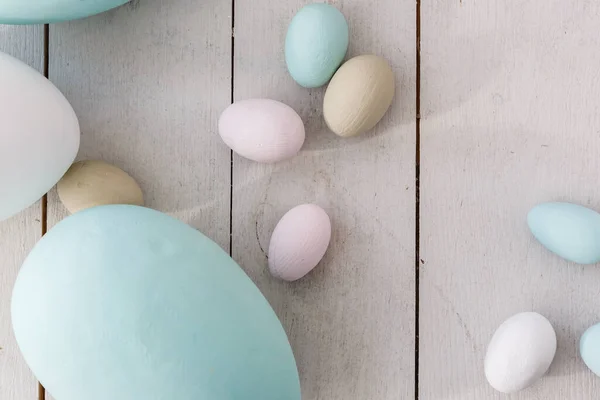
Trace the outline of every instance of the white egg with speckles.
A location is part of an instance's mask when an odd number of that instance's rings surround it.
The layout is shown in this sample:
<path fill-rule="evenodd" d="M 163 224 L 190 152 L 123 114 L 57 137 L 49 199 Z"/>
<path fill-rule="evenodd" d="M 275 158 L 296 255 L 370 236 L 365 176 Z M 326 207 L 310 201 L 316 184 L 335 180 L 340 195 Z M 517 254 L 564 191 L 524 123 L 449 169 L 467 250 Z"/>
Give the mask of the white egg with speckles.
<path fill-rule="evenodd" d="M 331 238 L 331 224 L 329 216 L 322 208 L 314 204 L 303 204 L 292 209 L 285 214 L 278 223 L 272 235 L 269 248 L 269 269 L 274 276 L 287 281 L 294 281 L 303 277 L 318 265 L 325 254 Z"/>
<path fill-rule="evenodd" d="M 485 361 L 485 374 L 488 381 L 493 388 L 502 393 L 513 393 L 524 389 L 530 386 L 546 374 L 555 356 L 557 344 L 555 331 L 550 322 L 543 316 L 534 312 L 522 312 L 511 317 L 501 324 L 494 334 L 488 346 Z"/>

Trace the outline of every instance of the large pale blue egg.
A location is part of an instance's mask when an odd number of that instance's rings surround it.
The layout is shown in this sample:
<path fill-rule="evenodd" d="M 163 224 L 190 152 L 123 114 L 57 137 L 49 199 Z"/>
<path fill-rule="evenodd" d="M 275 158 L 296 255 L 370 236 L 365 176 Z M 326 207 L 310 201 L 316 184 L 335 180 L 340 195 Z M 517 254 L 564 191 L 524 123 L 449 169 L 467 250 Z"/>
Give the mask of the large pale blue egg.
<path fill-rule="evenodd" d="M 29 24 L 50 23 L 71 20 L 86 17 L 103 12 L 122 5 L 131 0 L 0 0 L 0 24 Z"/>
<path fill-rule="evenodd" d="M 538 204 L 529 213 L 527 219 L 532 233 L 547 249 L 570 261 L 581 264 L 593 264 L 600 261 L 600 214 L 590 209 L 576 204 L 559 202 Z"/>
<path fill-rule="evenodd" d="M 580 340 L 580 354 L 584 362 L 593 373 L 600 376 L 600 324 L 596 324 L 586 330 Z"/>
<path fill-rule="evenodd" d="M 137 206 L 111 205 L 84 210 L 63 220 L 43 237 L 28 256 L 17 278 L 12 297 L 12 319 L 17 342 L 26 361 L 38 379 L 57 400 L 300 400 L 299 380 L 295 360 L 286 335 L 274 312 L 258 289 L 241 269 L 219 246 L 191 227 L 157 211 Z"/>
<path fill-rule="evenodd" d="M 285 58 L 288 69 L 293 79 L 303 87 L 313 88 L 322 86 L 328 82 L 341 64 L 347 51 L 349 39 L 349 31 L 347 22 L 344 16 L 336 7 L 323 3 L 315 3 L 303 7 L 292 20 L 288 30 L 285 42 Z"/>

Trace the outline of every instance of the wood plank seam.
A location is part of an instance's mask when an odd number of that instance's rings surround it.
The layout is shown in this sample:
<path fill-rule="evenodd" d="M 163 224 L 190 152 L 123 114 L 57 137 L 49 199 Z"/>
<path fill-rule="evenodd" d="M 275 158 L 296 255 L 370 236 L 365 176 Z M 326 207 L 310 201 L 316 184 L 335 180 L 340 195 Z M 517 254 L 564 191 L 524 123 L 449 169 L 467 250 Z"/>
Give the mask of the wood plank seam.
<path fill-rule="evenodd" d="M 49 24 L 45 24 L 44 27 L 43 41 L 44 39 L 43 48 L 43 73 L 46 78 L 49 79 Z M 41 203 L 41 237 L 43 237 L 47 231 L 48 214 L 47 211 L 48 201 L 48 197 L 46 193 L 42 198 Z M 46 400 L 45 389 L 38 380 L 38 400 Z"/>
<path fill-rule="evenodd" d="M 415 105 L 415 204 L 415 346 L 414 377 L 415 381 L 414 394 L 416 400 L 419 400 L 419 307 L 420 295 L 419 291 L 420 277 L 420 267 L 421 263 L 420 254 L 420 158 L 420 82 L 421 75 L 420 54 L 421 26 L 421 0 L 416 0 L 416 6 L 415 15 L 416 21 L 415 66 L 415 88 L 416 92 Z"/>
<path fill-rule="evenodd" d="M 235 99 L 234 98 L 235 62 L 235 0 L 232 0 L 231 7 L 231 69 L 230 76 L 231 74 L 230 87 L 230 102 L 233 103 Z M 234 161 L 234 155 L 233 150 L 230 150 L 230 194 L 229 199 L 230 199 L 229 222 L 229 253 L 230 257 L 233 257 L 233 207 L 234 171 L 233 167 Z"/>

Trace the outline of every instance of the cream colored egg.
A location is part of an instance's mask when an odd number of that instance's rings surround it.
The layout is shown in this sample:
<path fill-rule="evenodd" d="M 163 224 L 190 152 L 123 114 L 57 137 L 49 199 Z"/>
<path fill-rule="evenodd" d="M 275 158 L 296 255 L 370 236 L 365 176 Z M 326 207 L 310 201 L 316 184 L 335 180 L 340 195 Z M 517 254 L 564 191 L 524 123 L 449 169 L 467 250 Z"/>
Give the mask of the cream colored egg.
<path fill-rule="evenodd" d="M 285 214 L 278 223 L 272 235 L 269 248 L 269 269 L 274 276 L 287 281 L 293 281 L 301 278 L 310 272 L 322 259 L 328 247 L 331 236 L 331 224 L 328 214 L 320 207 L 313 204 L 303 204 L 292 209 Z"/>
<path fill-rule="evenodd" d="M 386 59 L 373 55 L 362 55 L 351 59 L 342 65 L 333 77 L 325 93 L 323 109 L 324 118 L 329 128 L 338 135 L 344 137 L 351 137 L 369 131 L 380 121 L 392 103 L 395 90 L 395 81 L 393 72 Z"/>
<path fill-rule="evenodd" d="M 143 194 L 139 186 L 133 178 L 125 172 L 117 167 L 102 161 L 81 161 L 73 164 L 57 185 L 58 194 L 62 202 L 69 212 L 74 213 L 89 208 L 102 205 L 117 204 L 143 205 Z"/>

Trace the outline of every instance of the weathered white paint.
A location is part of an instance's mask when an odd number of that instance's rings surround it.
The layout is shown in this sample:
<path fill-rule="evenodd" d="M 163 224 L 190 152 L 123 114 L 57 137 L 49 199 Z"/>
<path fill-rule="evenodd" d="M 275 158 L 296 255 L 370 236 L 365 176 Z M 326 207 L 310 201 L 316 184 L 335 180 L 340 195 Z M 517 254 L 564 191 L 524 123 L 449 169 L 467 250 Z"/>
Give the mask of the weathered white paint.
<path fill-rule="evenodd" d="M 375 3 L 358 0 L 333 1 L 349 19 L 351 35 L 350 55 L 373 53 L 386 57 L 395 70 L 398 92 L 391 110 L 373 133 L 351 139 L 343 139 L 328 131 L 322 117 L 323 89 L 307 90 L 296 85 L 285 69 L 283 46 L 287 26 L 293 15 L 307 1 L 236 0 L 234 89 L 236 100 L 265 97 L 281 101 L 293 107 L 305 121 L 307 139 L 302 151 L 294 159 L 272 165 L 257 164 L 236 156 L 234 160 L 233 221 L 233 256 L 246 270 L 263 291 L 282 320 L 291 340 L 299 365 L 304 399 L 365 399 L 392 400 L 414 398 L 415 227 L 415 2 L 408 0 L 382 0 Z M 332 219 L 333 237 L 325 259 L 308 276 L 292 284 L 278 282 L 269 275 L 265 253 L 271 234 L 279 218 L 293 206 L 312 201 L 324 207 Z"/>
<path fill-rule="evenodd" d="M 578 341 L 585 328 L 599 320 L 598 302 L 600 271 L 597 266 L 576 266 L 552 255 L 533 239 L 526 226 L 526 214 L 535 203 L 556 200 L 572 201 L 600 210 L 599 162 L 600 142 L 600 61 L 599 44 L 600 3 L 590 0 L 575 2 L 551 1 L 505 2 L 459 0 L 422 2 L 421 170 L 420 283 L 420 400 L 545 399 L 597 399 L 600 380 L 588 371 L 578 355 Z M 510 396 L 500 396 L 486 383 L 482 367 L 487 345 L 499 323 L 515 313 L 532 310 L 542 313 L 553 323 L 558 335 L 558 352 L 548 376 L 526 391 Z"/>
<path fill-rule="evenodd" d="M 0 399 L 13 400 L 37 400 L 37 382 L 21 356 L 12 331 L 10 312 L 10 299 L 14 282 L 22 262 L 41 234 L 41 206 L 39 202 L 8 220 L 0 222 Z M 43 26 L 16 27 L 0 25 L 0 51 L 7 53 L 27 63 L 41 72 L 43 68 Z"/>

